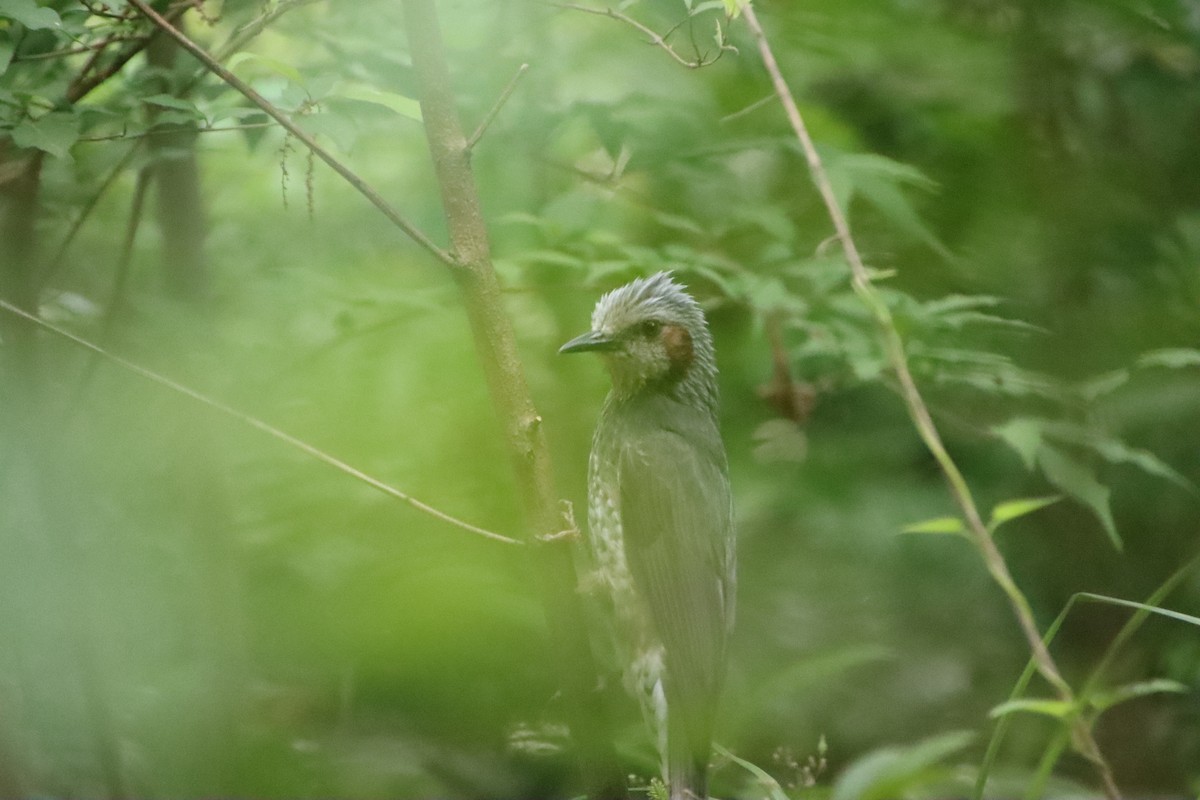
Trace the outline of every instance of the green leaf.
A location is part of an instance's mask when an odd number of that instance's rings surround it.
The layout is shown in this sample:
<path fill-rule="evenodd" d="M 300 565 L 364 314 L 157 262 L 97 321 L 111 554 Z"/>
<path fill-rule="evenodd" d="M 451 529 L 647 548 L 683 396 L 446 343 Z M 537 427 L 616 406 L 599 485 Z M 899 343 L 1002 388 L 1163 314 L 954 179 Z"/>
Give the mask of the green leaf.
<path fill-rule="evenodd" d="M 34 0 L 0 0 L 0 17 L 12 19 L 29 29 L 45 29 L 58 28 L 62 26 L 61 18 L 53 9 L 38 5 Z"/>
<path fill-rule="evenodd" d="M 69 148 L 78 140 L 80 133 L 80 124 L 77 115 L 67 112 L 51 112 L 35 120 L 27 119 L 15 128 L 12 133 L 13 142 L 19 147 L 40 149 L 58 158 L 69 158 Z"/>
<path fill-rule="evenodd" d="M 1200 350 L 1177 348 L 1171 349 L 1161 349 L 1143 354 L 1136 362 L 1139 367 L 1150 367 L 1183 368 L 1200 366 Z"/>
<path fill-rule="evenodd" d="M 1130 372 L 1126 369 L 1119 369 L 1096 376 L 1085 381 L 1079 385 L 1079 390 L 1085 399 L 1091 401 L 1111 393 L 1125 384 L 1130 378 Z"/>
<path fill-rule="evenodd" d="M 1159 678 L 1129 684 L 1104 693 L 1096 694 L 1090 701 L 1097 710 L 1102 712 L 1116 705 L 1134 699 L 1158 693 L 1176 693 L 1185 694 L 1189 692 L 1189 687 L 1177 681 L 1163 678 Z"/>
<path fill-rule="evenodd" d="M 1148 604 L 1085 592 L 1074 595 L 1080 599 L 1092 602 L 1098 602 L 1121 606 L 1159 615 L 1197 626 L 1200 626 L 1200 617 L 1190 615 Z"/>
<path fill-rule="evenodd" d="M 243 51 L 236 54 L 229 59 L 227 67 L 231 72 L 244 63 L 250 63 L 260 65 L 268 71 L 286 78 L 297 84 L 303 84 L 303 79 L 299 71 L 294 67 L 280 60 L 257 54 Z"/>
<path fill-rule="evenodd" d="M 319 111 L 298 116 L 295 120 L 298 125 L 307 132 L 313 135 L 323 135 L 333 142 L 342 152 L 349 152 L 358 138 L 358 130 L 353 118 L 349 115 Z"/>
<path fill-rule="evenodd" d="M 143 103 L 161 108 L 171 109 L 185 112 L 197 118 L 204 118 L 204 114 L 193 103 L 168 94 L 157 94 L 142 98 Z"/>
<path fill-rule="evenodd" d="M 339 85 L 335 91 L 335 95 L 342 98 L 375 104 L 389 109 L 407 118 L 420 122 L 422 118 L 419 102 L 415 99 L 391 92 L 384 91 L 365 84 L 344 84 Z"/>
<path fill-rule="evenodd" d="M 1042 443 L 1042 431 L 1043 423 L 1039 420 L 1028 418 L 1013 418 L 1003 425 L 992 427 L 990 431 L 998 436 L 1018 453 L 1027 469 L 1032 471 L 1035 467 L 1037 462 L 1037 455 Z"/>
<path fill-rule="evenodd" d="M 1087 448 L 1110 463 L 1137 467 L 1145 472 L 1168 480 L 1188 491 L 1194 491 L 1194 487 L 1187 479 L 1149 451 L 1133 448 L 1116 438 L 1084 426 L 1066 422 L 1045 422 L 1044 427 L 1045 434 L 1060 441 Z"/>
<path fill-rule="evenodd" d="M 900 532 L 908 534 L 965 534 L 966 528 L 963 522 L 960 518 L 952 516 L 943 516 L 909 524 L 903 527 Z"/>
<path fill-rule="evenodd" d="M 752 0 L 723 0 L 726 13 L 730 18 L 735 18 L 739 16 L 743 5 L 749 6 Z"/>
<path fill-rule="evenodd" d="M 952 255 L 920 217 L 913 205 L 901 190 L 901 186 L 917 187 L 929 191 L 935 190 L 938 185 L 915 167 L 876 154 L 866 153 L 842 153 L 829 156 L 826 160 L 826 168 L 840 206 L 848 213 L 850 203 L 856 196 L 861 197 L 872 205 L 900 231 L 926 244 L 945 259 Z"/>
<path fill-rule="evenodd" d="M 803 463 L 807 455 L 807 439 L 803 430 L 797 423 L 789 419 L 778 418 L 765 421 L 753 433 L 753 437 L 756 442 L 753 455 L 760 463 L 785 462 Z"/>
<path fill-rule="evenodd" d="M 12 57 L 14 53 L 14 47 L 12 41 L 0 41 L 0 76 L 4 75 L 10 65 Z"/>
<path fill-rule="evenodd" d="M 1016 699 L 1007 701 L 996 706 L 988 713 L 991 718 L 998 718 L 1012 713 L 1023 712 L 1049 716 L 1060 720 L 1066 719 L 1074 713 L 1076 709 L 1074 704 L 1059 700 L 1027 699 Z"/>
<path fill-rule="evenodd" d="M 1094 441 L 1091 446 L 1100 456 L 1111 463 L 1134 466 L 1145 472 L 1165 479 L 1188 491 L 1195 491 L 1193 484 L 1186 478 L 1149 451 L 1131 447 L 1116 439 L 1104 437 Z"/>
<path fill-rule="evenodd" d="M 988 526 L 988 530 L 993 531 L 1007 521 L 1032 513 L 1062 500 L 1062 496 L 1057 495 L 1037 498 L 1023 498 L 1010 500 L 997 504 L 992 510 Z"/>
<path fill-rule="evenodd" d="M 875 751 L 851 764 L 842 774 L 833 788 L 832 800 L 878 800 L 908 796 L 912 790 L 935 776 L 939 762 L 968 746 L 974 737 L 973 733 L 958 731 L 933 737 L 906 747 L 890 747 Z"/>
<path fill-rule="evenodd" d="M 771 800 L 789 800 L 788 796 L 778 782 L 766 771 L 754 764 L 737 756 L 717 743 L 714 748 L 717 752 L 742 767 L 755 777 L 760 787 L 766 791 L 767 797 Z"/>
<path fill-rule="evenodd" d="M 1124 548 L 1118 532 L 1109 505 L 1110 489 L 1099 482 L 1092 469 L 1058 448 L 1043 442 L 1037 454 L 1038 464 L 1047 479 L 1074 499 L 1091 509 L 1102 525 L 1111 542 L 1119 552 Z"/>

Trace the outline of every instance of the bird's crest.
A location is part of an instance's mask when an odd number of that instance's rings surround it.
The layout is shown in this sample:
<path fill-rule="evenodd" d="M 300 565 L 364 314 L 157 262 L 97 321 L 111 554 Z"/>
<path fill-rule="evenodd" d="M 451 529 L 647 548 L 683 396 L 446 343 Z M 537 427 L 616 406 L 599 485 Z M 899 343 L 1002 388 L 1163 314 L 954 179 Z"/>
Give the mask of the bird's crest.
<path fill-rule="evenodd" d="M 607 293 L 598 301 L 592 316 L 592 329 L 610 334 L 615 334 L 643 320 L 653 319 L 686 326 L 690 331 L 706 327 L 703 314 L 698 304 L 685 290 L 683 286 L 675 282 L 670 272 L 663 271 L 644 278 L 639 278 Z"/>

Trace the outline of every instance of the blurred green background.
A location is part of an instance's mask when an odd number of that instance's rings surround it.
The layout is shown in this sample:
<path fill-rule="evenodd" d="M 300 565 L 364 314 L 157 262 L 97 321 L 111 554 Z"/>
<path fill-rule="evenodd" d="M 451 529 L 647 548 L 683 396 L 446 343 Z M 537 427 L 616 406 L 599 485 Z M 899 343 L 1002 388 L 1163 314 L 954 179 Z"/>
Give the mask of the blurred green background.
<path fill-rule="evenodd" d="M 647 0 L 620 5 L 704 68 L 687 70 L 622 21 L 526 0 L 439 2 L 463 127 L 473 131 L 523 62 L 530 67 L 472 155 L 501 282 L 564 496 L 582 509 L 589 437 L 608 383 L 598 362 L 556 358 L 557 345 L 584 329 L 598 294 L 637 275 L 672 268 L 706 306 L 717 344 L 740 539 L 740 611 L 719 741 L 802 797 L 946 796 L 967 792 L 993 725 L 987 712 L 1007 697 L 1029 654 L 1015 622 L 970 544 L 956 537 L 898 534 L 905 525 L 955 512 L 943 481 L 908 420 L 781 109 L 746 28 L 713 3 Z M 243 424 L 42 331 L 30 336 L 4 328 L 0 457 L 0 792 L 30 796 L 565 797 L 575 794 L 555 663 L 526 555 L 430 518 Z M 1077 591 L 1141 601 L 1198 551 L 1200 451 L 1200 8 L 1186 0 L 764 0 L 756 6 L 909 346 L 917 378 L 983 509 L 1014 497 L 1065 497 L 999 532 L 1000 544 L 1044 629 Z M 5 299 L 34 298 L 42 316 L 120 355 L 266 421 L 441 509 L 506 535 L 525 536 L 515 483 L 453 280 L 341 180 L 222 84 L 181 54 L 140 54 L 78 103 L 62 102 L 90 54 L 58 52 L 146 25 L 105 18 L 69 1 L 0 4 L 0 187 L 5 205 Z M 225 64 L 290 113 L 440 243 L 445 235 L 398 4 L 366 0 L 288 8 Z M 1152 617 L 1115 656 L 1104 686 L 1170 678 L 1177 691 L 1132 699 L 1101 717 L 1096 737 L 1130 795 L 1200 794 L 1200 628 Z M 1092 603 L 1073 610 L 1052 648 L 1073 685 L 1087 677 L 1131 612 Z M 990 796 L 1020 795 L 1054 732 L 1054 719 L 1018 714 L 997 760 Z M 285 5 L 226 0 L 185 16 L 188 31 L 212 47 Z M 607 662 L 626 770 L 643 782 L 655 774 L 650 744 Z M 1065 797 L 1095 783 L 1082 758 L 1065 756 L 1048 791 Z M 762 797 L 749 772 L 723 762 L 714 787 L 717 796 Z M 1200 614 L 1200 575 L 1189 573 L 1164 606 Z M 14 177 L 42 158 L 35 206 Z M 128 259 L 121 254 L 131 217 L 138 220 Z M 14 234 L 31 207 L 28 243 Z"/>

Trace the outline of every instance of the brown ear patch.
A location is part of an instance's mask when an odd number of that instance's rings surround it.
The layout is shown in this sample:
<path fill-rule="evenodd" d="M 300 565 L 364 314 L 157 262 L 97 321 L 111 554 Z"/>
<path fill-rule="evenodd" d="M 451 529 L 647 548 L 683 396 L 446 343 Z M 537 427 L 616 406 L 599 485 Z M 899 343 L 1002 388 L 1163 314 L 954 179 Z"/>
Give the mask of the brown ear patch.
<path fill-rule="evenodd" d="M 685 327 L 673 325 L 665 325 L 662 330 L 660 336 L 671 365 L 670 370 L 672 377 L 679 378 L 687 371 L 694 357 L 694 347 L 691 335 Z"/>

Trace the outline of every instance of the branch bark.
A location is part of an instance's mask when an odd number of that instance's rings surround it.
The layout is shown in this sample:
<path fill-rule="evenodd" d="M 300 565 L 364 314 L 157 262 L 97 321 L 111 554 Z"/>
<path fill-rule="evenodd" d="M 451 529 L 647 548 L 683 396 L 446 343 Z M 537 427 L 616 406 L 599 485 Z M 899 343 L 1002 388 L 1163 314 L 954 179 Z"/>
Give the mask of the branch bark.
<path fill-rule="evenodd" d="M 427 137 L 447 220 L 457 279 L 495 409 L 504 429 L 511 458 L 521 491 L 531 538 L 548 539 L 562 529 L 563 522 L 541 419 L 532 402 L 510 322 L 506 315 L 491 259 L 489 240 L 470 160 L 470 150 L 456 111 L 434 0 L 403 0 L 409 47 L 420 88 L 420 102 Z M 624 778 L 614 755 L 604 707 L 595 691 L 597 676 L 577 589 L 577 577 L 569 548 L 554 543 L 531 548 L 551 639 L 558 653 L 570 727 L 581 754 L 580 767 L 591 798 L 625 797 Z"/>

